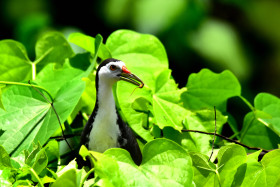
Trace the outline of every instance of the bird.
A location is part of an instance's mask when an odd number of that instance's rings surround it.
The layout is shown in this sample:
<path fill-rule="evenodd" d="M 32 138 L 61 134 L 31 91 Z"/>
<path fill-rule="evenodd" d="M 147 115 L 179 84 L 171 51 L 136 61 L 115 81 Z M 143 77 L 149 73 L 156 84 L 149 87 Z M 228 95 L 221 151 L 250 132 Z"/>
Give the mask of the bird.
<path fill-rule="evenodd" d="M 116 107 L 115 101 L 113 93 L 113 86 L 117 81 L 123 80 L 133 84 L 141 88 L 144 86 L 143 81 L 137 76 L 129 71 L 123 61 L 114 58 L 110 58 L 103 61 L 98 67 L 96 73 L 95 83 L 96 91 L 96 99 L 95 106 L 92 113 L 89 118 L 82 132 L 80 142 L 81 145 L 85 145 L 89 150 L 91 150 L 103 153 L 105 151 L 110 148 L 122 148 L 127 150 L 130 154 L 135 164 L 140 165 L 142 161 L 142 155 L 138 144 L 135 136 L 132 130 L 125 122 L 121 117 Z"/>

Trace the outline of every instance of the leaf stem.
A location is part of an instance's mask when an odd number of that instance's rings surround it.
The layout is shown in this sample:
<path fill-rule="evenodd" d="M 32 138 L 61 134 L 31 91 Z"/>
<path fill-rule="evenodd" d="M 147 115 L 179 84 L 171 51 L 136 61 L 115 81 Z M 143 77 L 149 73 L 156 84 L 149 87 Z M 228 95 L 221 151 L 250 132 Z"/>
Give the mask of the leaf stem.
<path fill-rule="evenodd" d="M 82 112 L 82 116 L 84 119 L 84 120 L 88 121 L 89 118 L 85 112 Z"/>
<path fill-rule="evenodd" d="M 218 177 L 219 186 L 221 187 L 221 182 L 219 172 L 218 173 L 219 168 L 218 168 L 215 173 L 216 173 L 217 179 Z"/>
<path fill-rule="evenodd" d="M 53 49 L 53 47 L 50 48 L 42 55 L 36 60 L 31 64 L 35 64 L 35 65 L 45 58 Z"/>
<path fill-rule="evenodd" d="M 33 168 L 29 168 L 30 171 L 38 181 L 38 184 L 42 187 L 44 187 L 44 184 L 43 183 L 37 174 L 34 170 Z"/>
<path fill-rule="evenodd" d="M 32 80 L 35 80 L 36 76 L 36 64 L 34 63 L 31 64 L 32 68 Z"/>
<path fill-rule="evenodd" d="M 53 99 L 50 93 L 49 92 L 49 91 L 42 87 L 37 85 L 33 85 L 19 82 L 4 81 L 0 81 L 0 84 L 13 85 L 25 86 L 30 87 L 34 87 L 39 89 L 42 90 L 47 93 L 51 100 L 53 100 Z"/>
<path fill-rule="evenodd" d="M 85 176 L 82 180 L 79 186 L 80 187 L 85 186 L 83 185 L 84 183 L 91 173 L 93 173 L 94 169 L 93 167 Z"/>
<path fill-rule="evenodd" d="M 256 109 L 254 107 L 247 99 L 240 95 L 239 98 L 249 107 L 251 111 L 255 112 Z"/>

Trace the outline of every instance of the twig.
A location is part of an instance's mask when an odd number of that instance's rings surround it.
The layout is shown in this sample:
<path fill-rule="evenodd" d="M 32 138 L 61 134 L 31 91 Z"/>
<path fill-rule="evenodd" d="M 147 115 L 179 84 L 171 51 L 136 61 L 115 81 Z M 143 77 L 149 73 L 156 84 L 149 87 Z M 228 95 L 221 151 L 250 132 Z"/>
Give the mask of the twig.
<path fill-rule="evenodd" d="M 76 136 L 80 136 L 80 134 L 67 134 L 65 135 L 63 136 L 65 137 L 61 136 L 54 136 L 49 138 L 52 139 L 56 139 L 57 141 L 64 140 L 70 138 L 72 138 Z"/>
<path fill-rule="evenodd" d="M 72 152 L 73 150 L 71 146 L 67 140 L 64 134 L 64 133 L 60 119 L 60 118 L 53 104 L 53 100 L 51 101 L 48 100 L 42 92 L 35 87 L 30 83 L 30 79 L 28 82 L 34 90 L 35 90 L 48 102 L 51 106 L 57 118 L 59 124 L 62 131 L 62 136 L 65 141 L 70 149 Z"/>
<path fill-rule="evenodd" d="M 242 146 L 248 149 L 253 150 L 261 150 L 266 153 L 270 152 L 268 151 L 270 150 L 266 150 L 261 148 L 255 147 L 251 147 L 241 143 L 235 140 L 233 140 L 229 138 L 219 134 L 215 134 L 215 135 L 228 141 Z M 191 130 L 184 129 L 180 131 L 185 132 L 192 132 L 204 134 L 210 135 L 214 135 L 214 134 L 215 133 L 203 132 L 205 131 Z"/>
<path fill-rule="evenodd" d="M 216 135 L 215 137 L 216 133 L 216 126 L 217 128 L 216 121 L 216 108 L 214 105 L 214 113 L 215 127 L 214 135 L 213 136 L 212 149 L 210 156 L 208 160 L 208 162 L 209 162 L 213 154 L 214 146 L 215 139 Z"/>

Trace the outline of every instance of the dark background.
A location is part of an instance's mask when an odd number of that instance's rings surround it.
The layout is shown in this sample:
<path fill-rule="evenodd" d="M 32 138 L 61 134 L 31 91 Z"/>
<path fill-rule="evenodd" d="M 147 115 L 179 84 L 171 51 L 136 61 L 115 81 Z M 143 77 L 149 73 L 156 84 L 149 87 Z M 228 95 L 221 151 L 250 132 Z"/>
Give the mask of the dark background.
<path fill-rule="evenodd" d="M 0 12 L 1 16 L 0 25 L 0 39 L 13 39 L 23 43 L 26 47 L 31 60 L 35 58 L 34 46 L 36 41 L 41 34 L 47 31 L 56 30 L 63 32 L 66 36 L 72 32 L 82 32 L 88 35 L 94 36 L 99 33 L 106 39 L 112 32 L 118 29 L 131 29 L 143 33 L 149 33 L 158 37 L 166 48 L 173 76 L 181 88 L 186 85 L 189 74 L 198 72 L 203 68 L 208 68 L 215 72 L 220 72 L 226 69 L 231 70 L 237 77 L 242 85 L 242 95 L 252 102 L 258 92 L 268 92 L 280 97 L 280 1 L 268 0 L 218 0 L 214 1 L 208 0 L 90 0 L 71 1 L 39 0 L 0 0 Z M 243 106 L 239 101 L 231 98 L 230 103 L 233 108 Z"/>

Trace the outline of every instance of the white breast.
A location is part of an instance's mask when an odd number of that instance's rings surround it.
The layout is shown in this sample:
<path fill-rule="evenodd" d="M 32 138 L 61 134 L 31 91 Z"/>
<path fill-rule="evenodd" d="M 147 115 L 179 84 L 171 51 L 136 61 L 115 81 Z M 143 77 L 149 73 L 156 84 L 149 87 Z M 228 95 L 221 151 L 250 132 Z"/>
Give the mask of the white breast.
<path fill-rule="evenodd" d="M 119 147 L 118 140 L 119 135 L 120 137 L 120 131 L 118 126 L 116 122 L 117 122 L 117 116 L 116 111 L 114 108 L 114 112 L 107 113 L 107 111 L 98 111 L 98 113 L 93 123 L 93 127 L 90 134 L 89 149 L 89 150 L 93 150 L 99 152 L 103 152 L 108 149 L 111 148 L 115 147 Z"/>
<path fill-rule="evenodd" d="M 99 107 L 96 116 L 92 125 L 92 128 L 89 137 L 89 150 L 93 150 L 99 152 L 103 152 L 110 148 L 119 147 L 118 140 L 119 135 L 120 137 L 120 130 L 117 124 L 117 115 L 116 111 L 115 102 L 112 91 L 112 87 L 114 83 L 107 79 L 100 76 L 99 82 L 98 95 L 99 100 L 97 101 Z M 102 72 L 100 70 L 100 75 Z"/>

